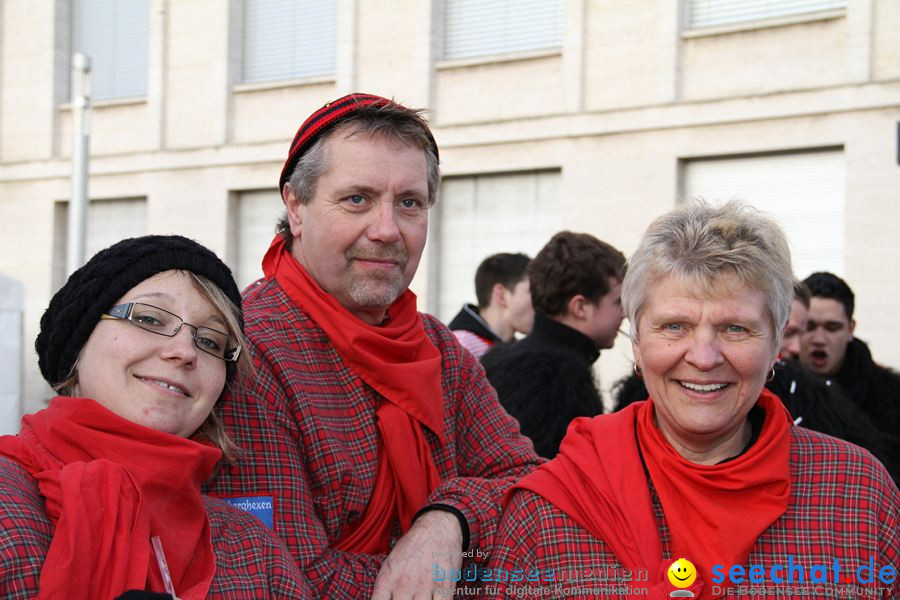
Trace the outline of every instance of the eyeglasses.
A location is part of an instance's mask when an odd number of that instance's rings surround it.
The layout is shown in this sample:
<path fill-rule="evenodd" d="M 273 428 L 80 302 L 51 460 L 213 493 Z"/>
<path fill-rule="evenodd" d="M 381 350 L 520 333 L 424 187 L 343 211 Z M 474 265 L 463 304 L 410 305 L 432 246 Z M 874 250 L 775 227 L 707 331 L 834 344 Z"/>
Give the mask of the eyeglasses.
<path fill-rule="evenodd" d="M 235 339 L 220 331 L 207 327 L 197 326 L 184 322 L 182 318 L 170 312 L 151 305 L 140 303 L 127 303 L 112 307 L 107 313 L 101 315 L 101 319 L 127 320 L 137 327 L 150 332 L 169 337 L 177 335 L 183 325 L 187 325 L 192 331 L 193 344 L 200 350 L 228 362 L 236 362 L 241 352 L 241 347 Z"/>

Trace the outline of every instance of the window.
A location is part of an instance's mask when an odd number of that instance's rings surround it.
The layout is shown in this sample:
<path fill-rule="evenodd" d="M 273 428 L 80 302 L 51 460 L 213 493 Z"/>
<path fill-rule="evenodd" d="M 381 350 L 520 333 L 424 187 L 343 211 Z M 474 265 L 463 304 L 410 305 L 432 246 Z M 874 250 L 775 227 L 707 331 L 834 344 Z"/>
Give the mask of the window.
<path fill-rule="evenodd" d="M 560 171 L 540 171 L 536 172 L 462 177 L 445 177 L 442 183 L 439 201 L 434 210 L 438 211 L 435 229 L 437 247 L 430 259 L 431 291 L 428 296 L 429 310 L 447 323 L 465 302 L 475 302 L 474 275 L 479 263 L 489 255 L 499 252 L 523 252 L 533 257 L 560 228 Z"/>
<path fill-rule="evenodd" d="M 337 21 L 337 0 L 245 0 L 243 20 L 243 57 L 241 79 L 242 83 L 253 83 L 328 76 L 336 72 Z"/>
<path fill-rule="evenodd" d="M 146 96 L 147 90 L 147 80 L 149 25 L 149 0 L 72 0 L 71 54 L 80 52 L 89 56 L 92 62 L 91 82 L 93 100 L 100 100 Z"/>
<path fill-rule="evenodd" d="M 147 205 L 145 197 L 103 200 L 91 200 L 88 207 L 86 223 L 85 261 L 89 260 L 97 252 L 123 239 L 140 236 L 146 234 L 146 220 Z M 66 281 L 67 246 L 68 232 L 68 201 L 56 202 L 54 220 L 54 265 L 52 277 L 53 290 L 58 290 Z"/>
<path fill-rule="evenodd" d="M 242 289 L 262 276 L 262 259 L 274 236 L 276 224 L 284 212 L 285 208 L 277 189 L 240 192 L 232 195 L 233 203 L 230 208 L 229 228 L 229 265 L 232 269 L 239 288 Z"/>
<path fill-rule="evenodd" d="M 805 13 L 842 9 L 846 7 L 846 0 L 688 0 L 686 8 L 686 27 L 691 28 L 722 26 L 745 22 L 792 16 Z"/>
<path fill-rule="evenodd" d="M 687 197 L 701 196 L 712 202 L 723 202 L 733 198 L 739 198 L 768 213 L 780 223 L 788 236 L 795 275 L 801 279 L 816 271 L 830 271 L 841 275 L 844 270 L 845 187 L 845 164 L 843 150 L 824 151 L 685 161 L 683 195 Z"/>
<path fill-rule="evenodd" d="M 449 60 L 527 51 L 560 48 L 562 43 L 564 3 L 560 0 L 443 0 L 443 59 Z"/>

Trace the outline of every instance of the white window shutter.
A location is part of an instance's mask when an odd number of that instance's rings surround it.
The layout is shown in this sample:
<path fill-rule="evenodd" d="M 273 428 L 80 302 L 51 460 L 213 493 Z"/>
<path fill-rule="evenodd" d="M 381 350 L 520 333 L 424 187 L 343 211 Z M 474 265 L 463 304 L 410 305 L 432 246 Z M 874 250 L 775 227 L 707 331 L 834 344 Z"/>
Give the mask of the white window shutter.
<path fill-rule="evenodd" d="M 72 11 L 71 53 L 81 52 L 91 58 L 92 99 L 98 100 L 146 96 L 147 90 L 147 77 L 149 30 L 149 0 L 73 0 Z"/>
<path fill-rule="evenodd" d="M 335 73 L 337 37 L 337 0 L 244 0 L 242 83 L 251 83 L 286 80 L 331 75 Z"/>
<path fill-rule="evenodd" d="M 87 215 L 85 247 L 85 259 L 88 260 L 101 250 L 123 239 L 145 235 L 147 220 L 147 201 L 144 197 L 102 200 L 91 200 L 88 206 Z M 58 202 L 55 207 L 53 275 L 52 280 L 54 290 L 58 289 L 66 282 L 68 206 L 68 202 Z"/>
<path fill-rule="evenodd" d="M 234 221 L 233 236 L 230 242 L 233 250 L 230 254 L 235 262 L 231 266 L 239 288 L 243 289 L 262 275 L 262 259 L 274 236 L 276 223 L 285 210 L 284 205 L 277 189 L 240 192 L 231 217 Z"/>
<path fill-rule="evenodd" d="M 147 202 L 145 197 L 96 201 L 91 201 L 88 207 L 86 249 L 85 256 L 89 258 L 101 250 L 123 239 L 141 236 L 146 234 L 147 210 Z"/>
<path fill-rule="evenodd" d="M 559 48 L 562 44 L 564 3 L 560 0 L 443 0 L 443 59 L 449 60 L 525 51 Z"/>
<path fill-rule="evenodd" d="M 688 0 L 686 14 L 686 27 L 692 28 L 720 26 L 759 20 L 784 17 L 807 13 L 846 8 L 847 0 Z"/>
<path fill-rule="evenodd" d="M 688 198 L 700 196 L 716 204 L 735 198 L 744 200 L 775 218 L 783 227 L 788 237 L 795 275 L 801 279 L 816 271 L 830 271 L 840 275 L 844 272 L 845 192 L 846 188 L 844 152 L 837 150 L 720 159 L 687 161 L 684 166 L 684 184 L 683 195 Z"/>
<path fill-rule="evenodd" d="M 439 202 L 436 207 L 440 211 L 436 234 L 438 244 L 437 285 L 438 300 L 428 300 L 437 316 L 447 323 L 465 303 L 475 301 L 474 279 L 475 271 L 483 259 L 498 252 L 523 252 L 533 257 L 560 228 L 560 171 L 540 171 L 536 172 L 445 178 L 442 183 Z"/>

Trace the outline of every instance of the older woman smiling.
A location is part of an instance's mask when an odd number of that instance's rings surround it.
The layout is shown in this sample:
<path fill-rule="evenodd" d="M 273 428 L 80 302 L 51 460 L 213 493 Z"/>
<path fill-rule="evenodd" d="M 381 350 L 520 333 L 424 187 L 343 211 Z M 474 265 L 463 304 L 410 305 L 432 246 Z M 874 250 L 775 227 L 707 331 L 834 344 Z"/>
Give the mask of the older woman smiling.
<path fill-rule="evenodd" d="M 749 444 L 752 428 L 747 417 L 776 361 L 781 332 L 789 314 L 793 294 L 790 259 L 786 241 L 776 225 L 750 213 L 741 216 L 735 205 L 717 219 L 697 219 L 702 210 L 678 212 L 652 226 L 629 265 L 630 274 L 622 290 L 631 324 L 636 371 L 642 372 L 656 412 L 656 422 L 666 439 L 685 458 L 697 464 L 713 464 L 738 454 Z M 753 218 L 756 232 L 748 226 Z"/>
<path fill-rule="evenodd" d="M 784 234 L 773 221 L 747 206 L 733 202 L 717 209 L 697 201 L 676 209 L 653 222 L 629 262 L 622 297 L 631 323 L 635 368 L 644 377 L 650 398 L 618 413 L 573 421 L 558 457 L 521 481 L 510 495 L 491 566 L 501 571 L 535 568 L 543 575 L 625 567 L 617 579 L 633 588 L 619 593 L 626 598 L 643 586 L 650 597 L 665 598 L 675 589 L 664 574 L 675 558 L 683 557 L 696 564 L 697 580 L 686 590 L 704 598 L 737 597 L 748 593 L 729 589 L 718 574 L 734 565 L 761 565 L 767 574 L 778 564 L 838 564 L 854 569 L 869 562 L 896 567 L 900 554 L 900 494 L 881 464 L 863 449 L 814 432 L 794 427 L 784 406 L 763 386 L 772 369 L 793 296 L 790 256 Z M 584 584 L 570 588 L 567 597 L 596 597 L 597 591 Z M 818 596 L 809 580 L 793 582 Z M 892 598 L 898 587 L 879 581 Z M 647 572 L 646 582 L 633 580 L 638 572 Z"/>

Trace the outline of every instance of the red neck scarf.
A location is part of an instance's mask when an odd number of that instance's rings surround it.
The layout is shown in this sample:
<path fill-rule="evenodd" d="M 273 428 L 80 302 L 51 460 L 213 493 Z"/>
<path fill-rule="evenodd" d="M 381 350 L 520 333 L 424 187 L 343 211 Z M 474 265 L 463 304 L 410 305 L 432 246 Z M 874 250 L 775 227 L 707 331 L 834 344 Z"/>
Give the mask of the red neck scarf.
<path fill-rule="evenodd" d="M 428 495 L 440 482 L 422 426 L 431 429 L 443 443 L 444 439 L 440 353 L 427 337 L 420 317 L 416 310 L 416 296 L 407 289 L 388 309 L 389 323 L 384 326 L 371 326 L 353 315 L 331 295 L 324 291 L 291 254 L 280 236 L 276 236 L 262 261 L 265 277 L 276 279 L 288 297 L 306 313 L 327 336 L 341 357 L 355 373 L 385 399 L 375 412 L 382 443 L 378 471 L 371 499 L 362 518 L 343 534 L 333 547 L 345 551 L 372 553 L 387 552 L 395 516 L 399 518 L 402 531 L 408 530 L 415 514 L 424 504 Z"/>
<path fill-rule="evenodd" d="M 673 560 L 662 560 L 662 546 L 641 459 L 642 455 L 670 528 L 673 557 L 689 559 L 697 567 L 698 579 L 689 589 L 702 598 L 714 598 L 709 587 L 704 591 L 703 577 L 711 572 L 713 564 L 744 564 L 758 537 L 786 511 L 790 493 L 789 456 L 789 414 L 775 395 L 764 389 L 756 405 L 765 410 L 765 420 L 758 440 L 739 457 L 717 465 L 699 465 L 686 460 L 674 450 L 654 422 L 652 401 L 634 403 L 616 414 L 574 420 L 562 443 L 558 457 L 523 479 L 514 487 L 527 489 L 541 495 L 609 546 L 625 567 L 633 571 L 646 568 L 650 580 L 646 584 L 651 598 L 666 598 L 675 587 L 668 582 L 666 571 Z"/>
<path fill-rule="evenodd" d="M 130 589 L 165 592 L 150 537 L 159 535 L 176 592 L 182 600 L 199 600 L 206 597 L 215 569 L 208 519 L 200 493 L 200 484 L 208 478 L 221 456 L 220 450 L 191 440 L 153 430 L 119 417 L 94 401 L 86 398 L 54 397 L 48 408 L 22 418 L 22 429 L 17 436 L 0 436 L 0 454 L 19 462 L 36 481 L 55 531 L 41 572 L 39 598 L 112 598 Z"/>

